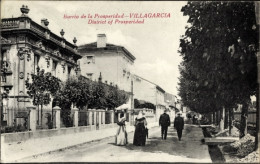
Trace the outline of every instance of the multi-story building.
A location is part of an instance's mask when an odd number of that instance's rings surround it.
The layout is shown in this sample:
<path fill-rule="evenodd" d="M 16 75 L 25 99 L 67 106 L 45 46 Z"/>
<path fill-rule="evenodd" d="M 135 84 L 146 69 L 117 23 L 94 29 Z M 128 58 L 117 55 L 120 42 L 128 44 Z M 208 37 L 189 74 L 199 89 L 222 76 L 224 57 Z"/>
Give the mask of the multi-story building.
<path fill-rule="evenodd" d="M 0 25 L 1 29 L 1 95 L 5 95 L 8 94 L 8 97 L 2 97 L 3 108 L 2 109 L 4 114 L 8 112 L 7 110 L 11 108 L 19 110 L 23 110 L 32 105 L 30 98 L 28 98 L 25 82 L 27 78 L 31 79 L 31 74 L 35 74 L 37 70 L 37 67 L 51 73 L 63 81 L 65 81 L 68 77 L 76 75 L 78 70 L 77 60 L 82 57 L 77 51 L 76 38 L 73 39 L 74 44 L 70 43 L 63 36 L 65 31 L 61 30 L 61 36 L 54 34 L 48 27 L 49 23 L 47 19 L 42 19 L 39 25 L 28 16 L 29 8 L 26 6 L 22 6 L 21 9 L 22 14 L 20 17 L 12 18 L 3 18 Z M 13 118 L 8 119 L 6 115 L 4 115 L 4 120 L 7 120 L 7 124 L 12 124 Z M 51 104 L 43 107 L 52 109 Z"/>
<path fill-rule="evenodd" d="M 166 109 L 165 96 L 164 97 L 165 92 L 161 87 L 154 83 L 141 77 L 137 75 L 133 75 L 133 89 L 134 99 L 142 100 L 154 104 L 156 108 L 156 113 L 157 121 L 159 117 L 163 112 Z"/>
<path fill-rule="evenodd" d="M 176 102 L 175 98 L 176 99 L 175 95 L 165 92 L 165 98 L 166 108 L 169 109 L 169 113 L 172 121 L 174 120 L 176 112 L 175 110 L 176 106 Z"/>
<path fill-rule="evenodd" d="M 78 51 L 83 56 L 80 60 L 80 64 L 81 74 L 92 80 L 98 80 L 99 76 L 102 75 L 102 81 L 108 84 L 117 85 L 119 89 L 124 91 L 131 92 L 131 86 L 132 68 L 134 63 L 135 57 L 125 48 L 123 46 L 115 45 L 107 43 L 107 39 L 105 34 L 97 34 L 97 42 L 87 44 L 79 46 Z M 127 103 L 131 103 L 130 101 Z"/>

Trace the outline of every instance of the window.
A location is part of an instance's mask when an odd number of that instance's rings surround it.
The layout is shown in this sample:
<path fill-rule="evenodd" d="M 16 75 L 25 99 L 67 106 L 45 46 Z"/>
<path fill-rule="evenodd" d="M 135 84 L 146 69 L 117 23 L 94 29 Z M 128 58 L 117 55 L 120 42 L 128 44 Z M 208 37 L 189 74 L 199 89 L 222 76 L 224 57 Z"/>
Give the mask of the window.
<path fill-rule="evenodd" d="M 94 58 L 94 56 L 87 56 L 87 64 L 94 63 L 95 63 Z"/>
<path fill-rule="evenodd" d="M 68 79 L 70 77 L 71 71 L 71 67 L 68 67 Z"/>
<path fill-rule="evenodd" d="M 91 81 L 92 80 L 93 74 L 94 73 L 87 73 L 87 79 L 88 77 Z"/>
<path fill-rule="evenodd" d="M 40 57 L 39 55 L 35 55 L 34 58 L 34 72 L 36 75 L 37 71 L 37 67 L 39 67 L 39 63 Z"/>
<path fill-rule="evenodd" d="M 53 59 L 52 72 L 53 76 L 56 76 L 56 71 L 58 62 L 54 60 Z"/>

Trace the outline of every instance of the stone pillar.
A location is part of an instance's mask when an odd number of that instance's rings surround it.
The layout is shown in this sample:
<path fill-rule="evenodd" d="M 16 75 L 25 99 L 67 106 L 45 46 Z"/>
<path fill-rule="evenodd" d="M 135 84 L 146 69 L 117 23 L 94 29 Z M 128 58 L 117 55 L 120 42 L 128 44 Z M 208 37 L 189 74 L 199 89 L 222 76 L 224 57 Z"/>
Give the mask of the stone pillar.
<path fill-rule="evenodd" d="M 60 112 L 61 108 L 57 106 L 56 105 L 53 109 L 54 113 L 55 113 L 54 122 L 54 128 L 59 129 L 60 129 L 60 123 L 61 125 L 60 120 Z"/>
<path fill-rule="evenodd" d="M 114 122 L 114 111 L 112 109 L 110 112 L 111 116 L 111 120 L 110 123 L 113 124 Z"/>
<path fill-rule="evenodd" d="M 97 115 L 96 110 L 93 110 L 92 114 L 94 115 L 93 119 L 94 117 L 94 124 L 96 127 L 97 122 L 96 117 L 97 119 L 96 115 L 96 113 Z"/>
<path fill-rule="evenodd" d="M 89 115 L 88 116 L 88 123 L 91 127 L 93 120 L 92 121 L 93 113 L 92 111 L 88 111 Z"/>
<path fill-rule="evenodd" d="M 29 118 L 29 129 L 32 131 L 36 131 L 36 123 L 37 125 L 36 120 L 36 107 L 32 106 L 28 106 L 30 107 L 26 107 L 28 108 L 26 109 L 30 111 Z"/>
<path fill-rule="evenodd" d="M 102 123 L 102 115 L 101 117 L 102 113 L 102 110 L 99 110 L 98 114 L 98 118 L 99 128 Z"/>
<path fill-rule="evenodd" d="M 72 112 L 74 112 L 73 125 L 74 127 L 78 127 L 78 121 L 79 121 L 78 117 L 78 113 L 79 109 L 78 108 L 74 108 L 73 107 Z"/>
<path fill-rule="evenodd" d="M 102 110 L 102 120 L 104 126 L 105 124 L 105 110 Z"/>

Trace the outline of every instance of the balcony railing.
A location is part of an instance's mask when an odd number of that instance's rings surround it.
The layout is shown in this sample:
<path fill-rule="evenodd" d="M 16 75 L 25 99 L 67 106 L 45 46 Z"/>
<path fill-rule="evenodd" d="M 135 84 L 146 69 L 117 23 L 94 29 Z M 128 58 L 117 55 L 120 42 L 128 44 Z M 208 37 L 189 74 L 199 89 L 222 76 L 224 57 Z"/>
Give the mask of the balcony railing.
<path fill-rule="evenodd" d="M 1 29 L 10 28 L 18 28 L 19 26 L 19 18 L 11 18 L 9 19 L 2 19 L 2 21 L 0 25 Z"/>
<path fill-rule="evenodd" d="M 17 18 L 5 18 L 1 20 L 1 24 L 0 25 L 1 29 L 23 29 L 27 26 L 20 26 L 21 20 L 22 18 L 24 22 L 24 17 L 19 17 Z M 29 29 L 30 29 L 36 33 L 43 37 L 47 36 L 46 35 L 45 33 L 48 29 L 40 25 L 33 21 L 28 17 L 27 18 L 30 23 Z M 49 40 L 55 43 L 60 46 L 62 46 L 61 43 L 61 42 L 63 39 L 63 38 L 51 32 L 50 31 L 50 35 Z M 73 44 L 67 41 L 65 41 L 65 48 L 70 51 L 77 54 L 74 49 L 75 47 Z M 27 23 L 26 21 L 23 23 Z M 27 27 L 28 29 L 28 26 Z"/>

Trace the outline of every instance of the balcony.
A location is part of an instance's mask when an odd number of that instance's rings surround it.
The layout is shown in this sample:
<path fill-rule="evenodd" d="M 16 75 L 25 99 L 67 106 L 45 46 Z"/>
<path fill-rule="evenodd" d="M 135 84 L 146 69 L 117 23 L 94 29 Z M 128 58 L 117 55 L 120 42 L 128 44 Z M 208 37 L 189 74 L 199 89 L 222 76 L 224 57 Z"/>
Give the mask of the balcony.
<path fill-rule="evenodd" d="M 11 18 L 7 19 L 2 19 L 2 23 L 1 21 L 0 28 L 3 29 L 9 28 L 7 29 L 14 28 L 19 28 L 19 18 Z"/>
<path fill-rule="evenodd" d="M 53 33 L 49 30 L 47 26 L 43 26 L 35 22 L 28 17 L 20 17 L 16 18 L 5 18 L 1 20 L 0 27 L 2 32 L 6 31 L 15 30 L 19 30 L 28 29 L 32 31 L 42 37 L 56 44 L 61 48 L 63 48 L 65 49 L 78 58 L 81 58 L 80 54 L 78 54 L 76 49 L 77 47 L 76 45 L 69 42 L 64 39 L 64 38 L 57 35 Z M 65 47 L 63 47 L 62 42 L 63 40 L 65 43 Z M 72 60 L 67 60 L 74 64 L 76 62 L 70 61 Z"/>

